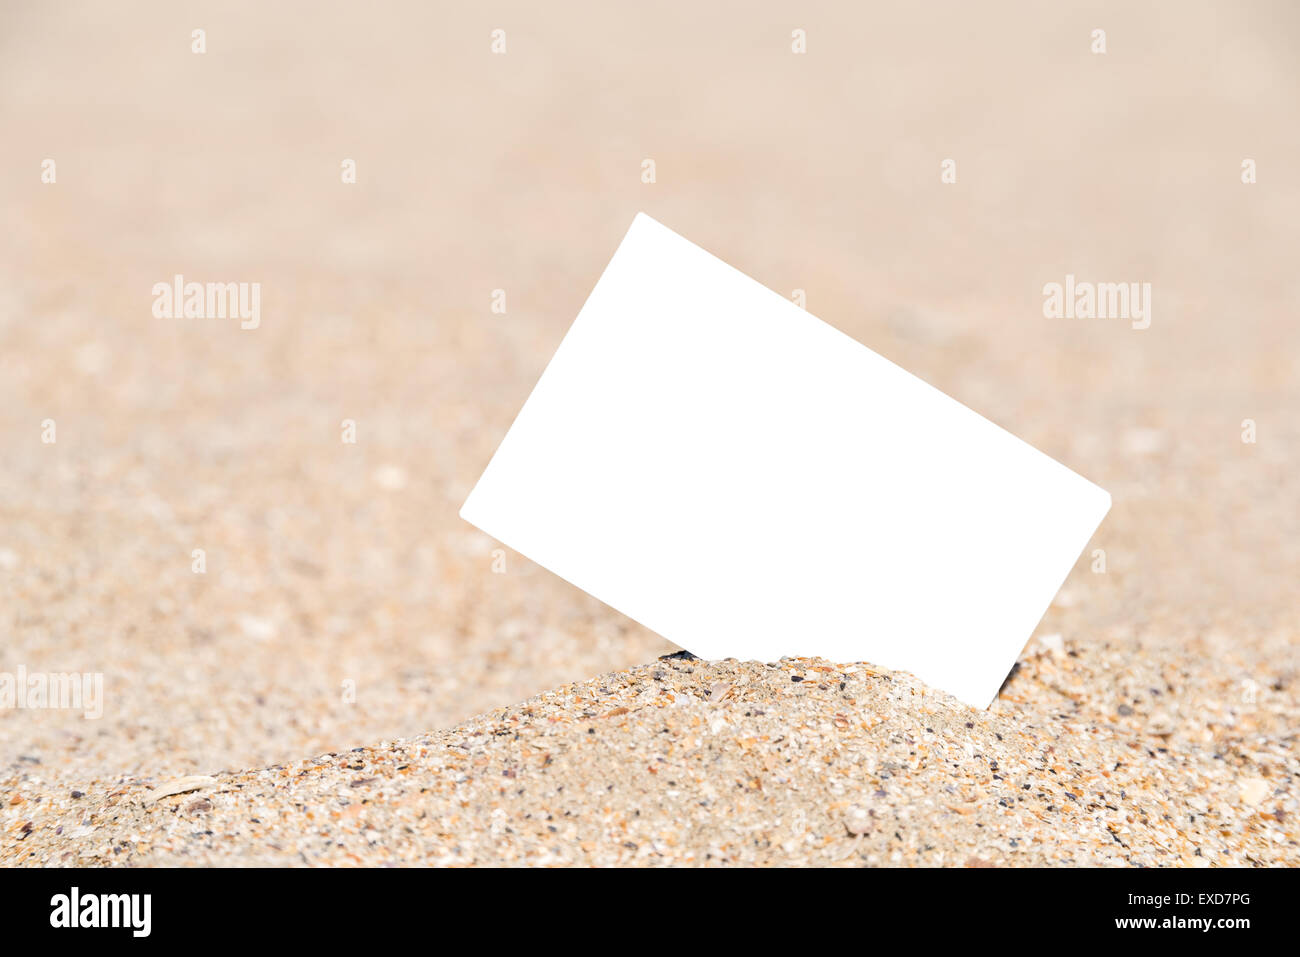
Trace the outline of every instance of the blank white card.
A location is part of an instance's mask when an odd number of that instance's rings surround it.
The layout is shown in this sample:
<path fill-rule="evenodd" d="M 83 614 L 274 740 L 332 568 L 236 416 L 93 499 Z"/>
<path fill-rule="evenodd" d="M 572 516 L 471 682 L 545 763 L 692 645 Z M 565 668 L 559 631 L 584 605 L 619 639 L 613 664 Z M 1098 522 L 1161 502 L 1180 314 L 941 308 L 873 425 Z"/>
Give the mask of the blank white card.
<path fill-rule="evenodd" d="M 667 639 L 701 657 L 772 661 L 784 656 L 815 656 L 904 670 L 976 707 L 988 705 L 1111 503 L 1107 492 L 642 213 L 636 219 L 464 506 L 463 519 Z"/>

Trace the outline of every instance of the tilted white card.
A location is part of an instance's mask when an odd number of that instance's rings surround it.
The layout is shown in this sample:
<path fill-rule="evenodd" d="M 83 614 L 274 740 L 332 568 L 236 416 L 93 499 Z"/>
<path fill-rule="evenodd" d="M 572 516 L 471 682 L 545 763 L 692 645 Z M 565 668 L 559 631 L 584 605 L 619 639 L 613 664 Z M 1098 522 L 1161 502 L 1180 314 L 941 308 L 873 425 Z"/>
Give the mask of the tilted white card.
<path fill-rule="evenodd" d="M 1111 504 L 1107 492 L 641 213 L 633 224 L 459 514 L 480 529 L 667 639 L 702 657 L 773 661 L 783 656 L 815 656 L 904 670 L 976 707 L 987 706 Z"/>

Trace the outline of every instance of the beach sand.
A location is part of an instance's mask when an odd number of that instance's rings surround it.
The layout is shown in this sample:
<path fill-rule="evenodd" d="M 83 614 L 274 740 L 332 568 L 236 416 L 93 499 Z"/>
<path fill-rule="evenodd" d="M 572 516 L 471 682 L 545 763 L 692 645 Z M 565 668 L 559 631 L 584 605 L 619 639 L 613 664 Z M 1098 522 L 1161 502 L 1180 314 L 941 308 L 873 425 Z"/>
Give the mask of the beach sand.
<path fill-rule="evenodd" d="M 1051 642 L 1031 653 L 993 709 L 978 712 L 901 674 L 798 658 L 775 664 L 666 660 L 568 685 L 443 731 L 259 769 L 164 781 L 103 783 L 76 795 L 39 789 L 12 809 L 30 817 L 4 846 L 4 863 L 139 865 L 915 865 L 954 866 L 1056 865 L 1231 866 L 1294 863 L 1297 832 L 1292 707 L 1233 708 L 1231 680 L 1205 682 L 1177 660 L 1148 659 L 1133 673 L 1130 654 L 1101 645 L 1081 650 Z M 1144 685 L 1121 717 L 1089 700 L 1118 671 Z"/>
<path fill-rule="evenodd" d="M 644 10 L 499 4 L 489 12 L 393 5 L 373 16 L 330 4 L 31 5 L 0 8 L 0 626 L 0 671 L 102 675 L 102 712 L 0 707 L 0 863 L 15 864 L 693 863 L 1297 865 L 1300 694 L 1300 330 L 1295 321 L 1300 14 L 1286 3 L 1135 11 L 1125 6 L 885 7 L 659 4 Z M 659 661 L 675 647 L 463 523 L 456 513 L 638 209 L 787 296 L 804 289 L 809 310 L 1110 491 L 1115 502 L 991 710 L 981 712 L 869 663 Z M 1081 281 L 1152 283 L 1152 323 L 1045 317 L 1042 288 L 1071 274 Z M 193 281 L 261 283 L 260 322 L 155 317 L 153 287 L 180 274 Z M 793 29 L 807 30 L 808 53 L 791 53 Z M 1088 50 L 1097 27 L 1107 29 L 1107 54 Z M 495 28 L 507 30 L 508 53 L 490 52 Z M 944 159 L 956 159 L 957 183 L 939 181 Z M 1258 183 L 1241 182 L 1243 159 L 1257 162 Z M 196 787 L 152 800 L 187 777 Z"/>

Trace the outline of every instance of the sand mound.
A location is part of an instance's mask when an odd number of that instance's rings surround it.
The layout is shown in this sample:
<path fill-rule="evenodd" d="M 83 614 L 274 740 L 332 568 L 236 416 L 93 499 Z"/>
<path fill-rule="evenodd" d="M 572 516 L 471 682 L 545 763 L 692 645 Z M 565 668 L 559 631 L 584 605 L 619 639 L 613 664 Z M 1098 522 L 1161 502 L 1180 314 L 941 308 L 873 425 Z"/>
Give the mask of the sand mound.
<path fill-rule="evenodd" d="M 22 781 L 6 816 L 0 863 L 153 865 L 786 864 L 836 865 L 1265 864 L 1294 860 L 1297 836 L 1293 707 L 1289 696 L 1269 691 L 1247 706 L 1227 704 L 1232 686 L 1174 687 L 1191 679 L 1170 662 L 1147 657 L 1104 702 L 1080 690 L 1108 686 L 1104 674 L 1127 649 L 1073 649 L 1049 641 L 1027 655 L 992 710 L 975 711 L 903 674 L 812 659 L 787 659 L 777 664 L 665 660 L 566 686 L 441 732 L 264 769 L 181 779 L 88 785 L 85 795 L 39 793 L 39 779 Z"/>

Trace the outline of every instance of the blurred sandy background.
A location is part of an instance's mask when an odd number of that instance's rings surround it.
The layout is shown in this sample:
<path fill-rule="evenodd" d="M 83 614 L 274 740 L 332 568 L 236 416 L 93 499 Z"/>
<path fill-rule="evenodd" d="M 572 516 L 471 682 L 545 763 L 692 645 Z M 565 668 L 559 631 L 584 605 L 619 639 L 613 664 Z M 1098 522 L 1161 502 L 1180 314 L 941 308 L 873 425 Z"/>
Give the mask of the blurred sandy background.
<path fill-rule="evenodd" d="M 0 23 L 0 668 L 105 673 L 104 718 L 45 711 L 0 711 L 0 783 L 33 774 L 48 782 L 252 767 L 452 725 L 477 712 L 672 650 L 665 642 L 513 553 L 494 575 L 491 542 L 455 514 L 638 209 L 643 210 L 779 292 L 806 289 L 808 309 L 1110 490 L 1116 504 L 1090 548 L 1106 549 L 1107 574 L 1092 574 L 1086 554 L 1040 630 L 1075 642 L 1178 649 L 1194 667 L 1293 698 L 1300 624 L 1300 373 L 1296 224 L 1300 219 L 1300 15 L 1291 4 L 654 4 L 2 3 Z M 1041 288 L 1069 273 L 1082 280 L 1153 283 L 1153 323 L 1143 332 L 1122 321 L 1044 319 Z M 234 320 L 154 319 L 151 287 L 179 272 L 189 280 L 262 283 L 261 328 L 242 332 Z M 1093 689 L 1102 709 L 1119 701 L 1119 677 Z M 1106 29 L 1108 53 L 1090 54 L 1092 29 Z M 791 54 L 792 29 L 807 30 L 807 55 Z M 341 420 L 357 421 L 358 444 L 340 442 Z M 958 183 L 939 182 L 943 159 L 957 160 Z M 1258 162 L 1258 184 L 1240 182 L 1245 157 Z M 507 54 L 490 53 L 492 29 L 506 30 Z M 506 289 L 508 313 L 490 312 L 492 290 Z M 194 548 L 207 550 L 207 575 L 191 573 Z M 345 158 L 356 159 L 358 183 L 339 182 Z M 57 184 L 40 182 L 44 159 L 57 161 Z M 1258 443 L 1240 441 L 1244 418 L 1257 422 Z M 207 53 L 190 52 L 194 28 L 206 30 Z M 57 444 L 41 443 L 44 419 L 57 421 Z M 657 183 L 640 182 L 644 158 L 656 161 Z"/>

